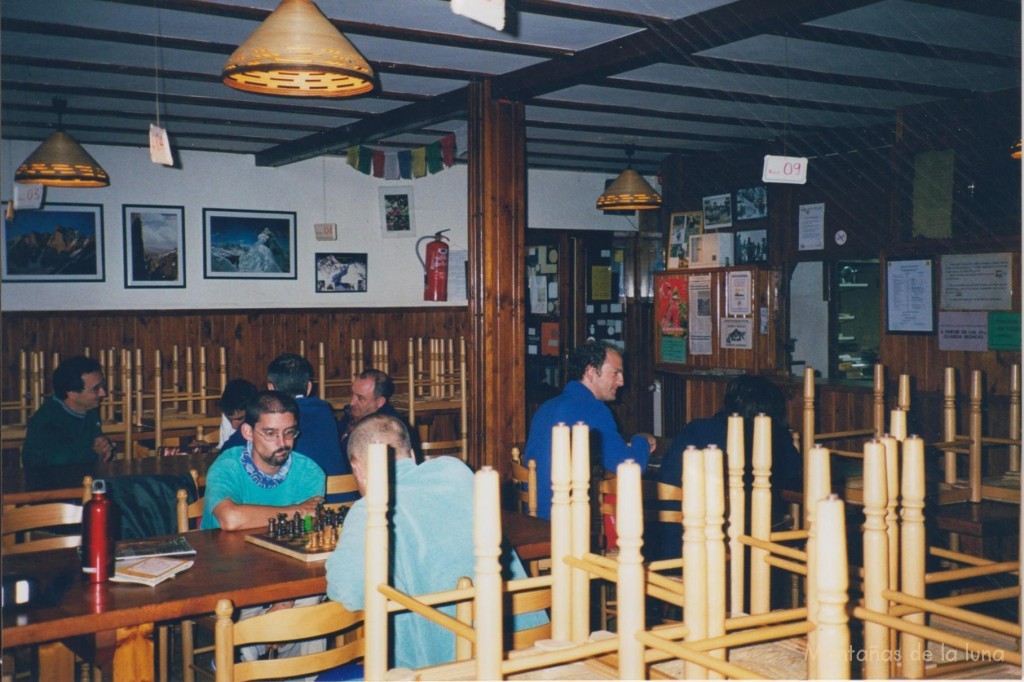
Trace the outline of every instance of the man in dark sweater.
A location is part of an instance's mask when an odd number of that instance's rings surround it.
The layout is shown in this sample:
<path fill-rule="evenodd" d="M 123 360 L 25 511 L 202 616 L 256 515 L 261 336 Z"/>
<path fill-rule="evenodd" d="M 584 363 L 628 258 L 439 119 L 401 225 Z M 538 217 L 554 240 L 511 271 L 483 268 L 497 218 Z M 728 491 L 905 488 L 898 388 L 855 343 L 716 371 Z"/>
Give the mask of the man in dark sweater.
<path fill-rule="evenodd" d="M 357 423 L 368 416 L 378 413 L 394 417 L 402 422 L 408 432 L 416 462 L 422 461 L 419 451 L 419 439 L 415 431 L 391 404 L 390 399 L 394 392 L 394 383 L 390 376 L 381 370 L 370 368 L 359 374 L 352 382 L 352 396 L 338 424 L 342 457 L 348 459 L 348 438 Z"/>
<path fill-rule="evenodd" d="M 88 357 L 78 356 L 70 358 L 59 365 L 53 375 L 54 394 L 46 399 L 30 420 L 22 450 L 22 465 L 27 468 L 51 465 L 92 464 L 100 460 L 109 462 L 114 456 L 113 444 L 102 432 L 98 408 L 108 393 L 99 363 Z"/>

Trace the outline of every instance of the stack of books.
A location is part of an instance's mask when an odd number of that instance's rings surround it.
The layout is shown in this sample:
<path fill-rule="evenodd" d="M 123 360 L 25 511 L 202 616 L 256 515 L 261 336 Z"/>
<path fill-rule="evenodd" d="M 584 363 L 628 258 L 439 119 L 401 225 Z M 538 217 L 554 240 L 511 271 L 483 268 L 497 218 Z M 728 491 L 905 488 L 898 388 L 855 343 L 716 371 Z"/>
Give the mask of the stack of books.
<path fill-rule="evenodd" d="M 115 551 L 116 562 L 115 573 L 110 579 L 115 582 L 137 583 L 154 586 L 192 567 L 194 562 L 191 557 L 197 553 L 184 536 L 177 536 L 169 539 L 132 541 L 118 544 Z"/>

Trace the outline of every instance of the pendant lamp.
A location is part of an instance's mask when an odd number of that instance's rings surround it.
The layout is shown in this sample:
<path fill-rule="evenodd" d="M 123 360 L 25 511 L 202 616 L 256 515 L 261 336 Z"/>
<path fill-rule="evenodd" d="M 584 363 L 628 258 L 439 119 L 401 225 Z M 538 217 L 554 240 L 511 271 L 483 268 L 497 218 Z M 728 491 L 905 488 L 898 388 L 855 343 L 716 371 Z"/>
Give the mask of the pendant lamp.
<path fill-rule="evenodd" d="M 56 97 L 52 103 L 58 117 L 57 130 L 48 137 L 15 171 L 15 182 L 60 187 L 91 188 L 110 186 L 109 176 L 96 160 L 72 137 L 62 130 L 62 116 L 66 108 L 67 101 Z"/>
<path fill-rule="evenodd" d="M 368 63 L 354 46 L 338 31 L 311 0 L 284 0 L 248 38 L 235 50 L 222 69 L 223 82 L 236 89 L 261 94 L 316 97 L 346 97 L 370 93 L 376 86 L 376 75 Z"/>
<path fill-rule="evenodd" d="M 598 209 L 606 211 L 613 210 L 650 210 L 660 208 L 662 204 L 662 198 L 644 178 L 631 167 L 632 148 L 626 150 L 628 166 L 598 199 L 596 205 Z"/>

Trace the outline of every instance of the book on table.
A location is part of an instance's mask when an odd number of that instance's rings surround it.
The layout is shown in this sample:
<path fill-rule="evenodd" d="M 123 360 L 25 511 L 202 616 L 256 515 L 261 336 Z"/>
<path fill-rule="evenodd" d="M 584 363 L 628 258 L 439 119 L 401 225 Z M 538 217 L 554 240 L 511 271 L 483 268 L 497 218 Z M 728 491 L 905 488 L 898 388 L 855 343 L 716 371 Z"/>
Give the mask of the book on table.
<path fill-rule="evenodd" d="M 194 563 L 192 559 L 176 557 L 163 556 L 121 561 L 116 562 L 115 574 L 110 579 L 115 582 L 136 583 L 154 586 L 192 567 Z"/>
<path fill-rule="evenodd" d="M 183 535 L 168 538 L 125 541 L 117 543 L 115 550 L 115 557 L 117 561 L 155 557 L 178 556 L 187 556 L 196 554 L 195 550 Z"/>

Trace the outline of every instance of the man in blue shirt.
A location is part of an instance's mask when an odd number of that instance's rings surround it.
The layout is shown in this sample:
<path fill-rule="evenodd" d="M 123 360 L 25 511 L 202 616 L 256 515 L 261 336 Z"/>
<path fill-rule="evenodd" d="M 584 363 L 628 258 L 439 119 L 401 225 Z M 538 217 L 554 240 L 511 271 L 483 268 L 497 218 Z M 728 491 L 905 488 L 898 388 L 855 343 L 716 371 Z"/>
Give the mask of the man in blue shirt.
<path fill-rule="evenodd" d="M 368 449 L 371 443 L 385 443 L 394 450 L 394 461 L 390 520 L 392 535 L 391 555 L 392 583 L 400 592 L 415 595 L 454 589 L 459 578 L 474 576 L 473 517 L 473 473 L 462 461 L 454 457 L 442 456 L 417 465 L 412 455 L 411 444 L 405 426 L 397 418 L 377 413 L 361 419 L 349 437 L 348 452 L 360 492 L 365 493 Z M 327 595 L 351 611 L 363 610 L 365 595 L 365 537 L 367 517 L 365 497 L 353 505 L 346 517 L 337 548 L 327 559 Z M 405 613 L 394 616 L 393 666 L 415 669 L 454 661 L 454 633 L 416 614 Z M 507 549 L 503 554 L 504 578 L 525 579 L 526 574 L 513 550 Z M 513 628 L 518 630 L 536 627 L 547 622 L 543 611 L 513 616 Z M 448 606 L 441 609 L 453 616 L 455 607 Z"/>
<path fill-rule="evenodd" d="M 614 472 L 619 464 L 628 459 L 634 460 L 644 470 L 656 444 L 653 436 L 641 433 L 633 436 L 628 443 L 620 436 L 613 415 L 605 403 L 614 400 L 618 389 L 624 384 L 622 356 L 615 348 L 602 342 L 589 341 L 573 350 L 568 361 L 568 374 L 571 381 L 565 387 L 561 395 L 544 403 L 535 414 L 531 424 L 525 450 L 527 460 L 534 459 L 537 465 L 538 495 L 537 516 L 546 519 L 550 518 L 551 496 L 551 444 L 552 428 L 560 422 L 570 426 L 582 421 L 589 426 L 591 458 L 600 461 L 606 471 Z"/>
<path fill-rule="evenodd" d="M 302 426 L 302 434 L 295 444 L 295 448 L 315 461 L 328 476 L 352 473 L 349 464 L 339 448 L 338 430 L 332 407 L 329 403 L 311 394 L 313 371 L 312 365 L 304 358 L 295 354 L 285 354 L 278 357 L 268 366 L 267 389 L 281 391 L 295 398 L 300 414 Z M 332 502 L 341 500 L 327 500 Z"/>

